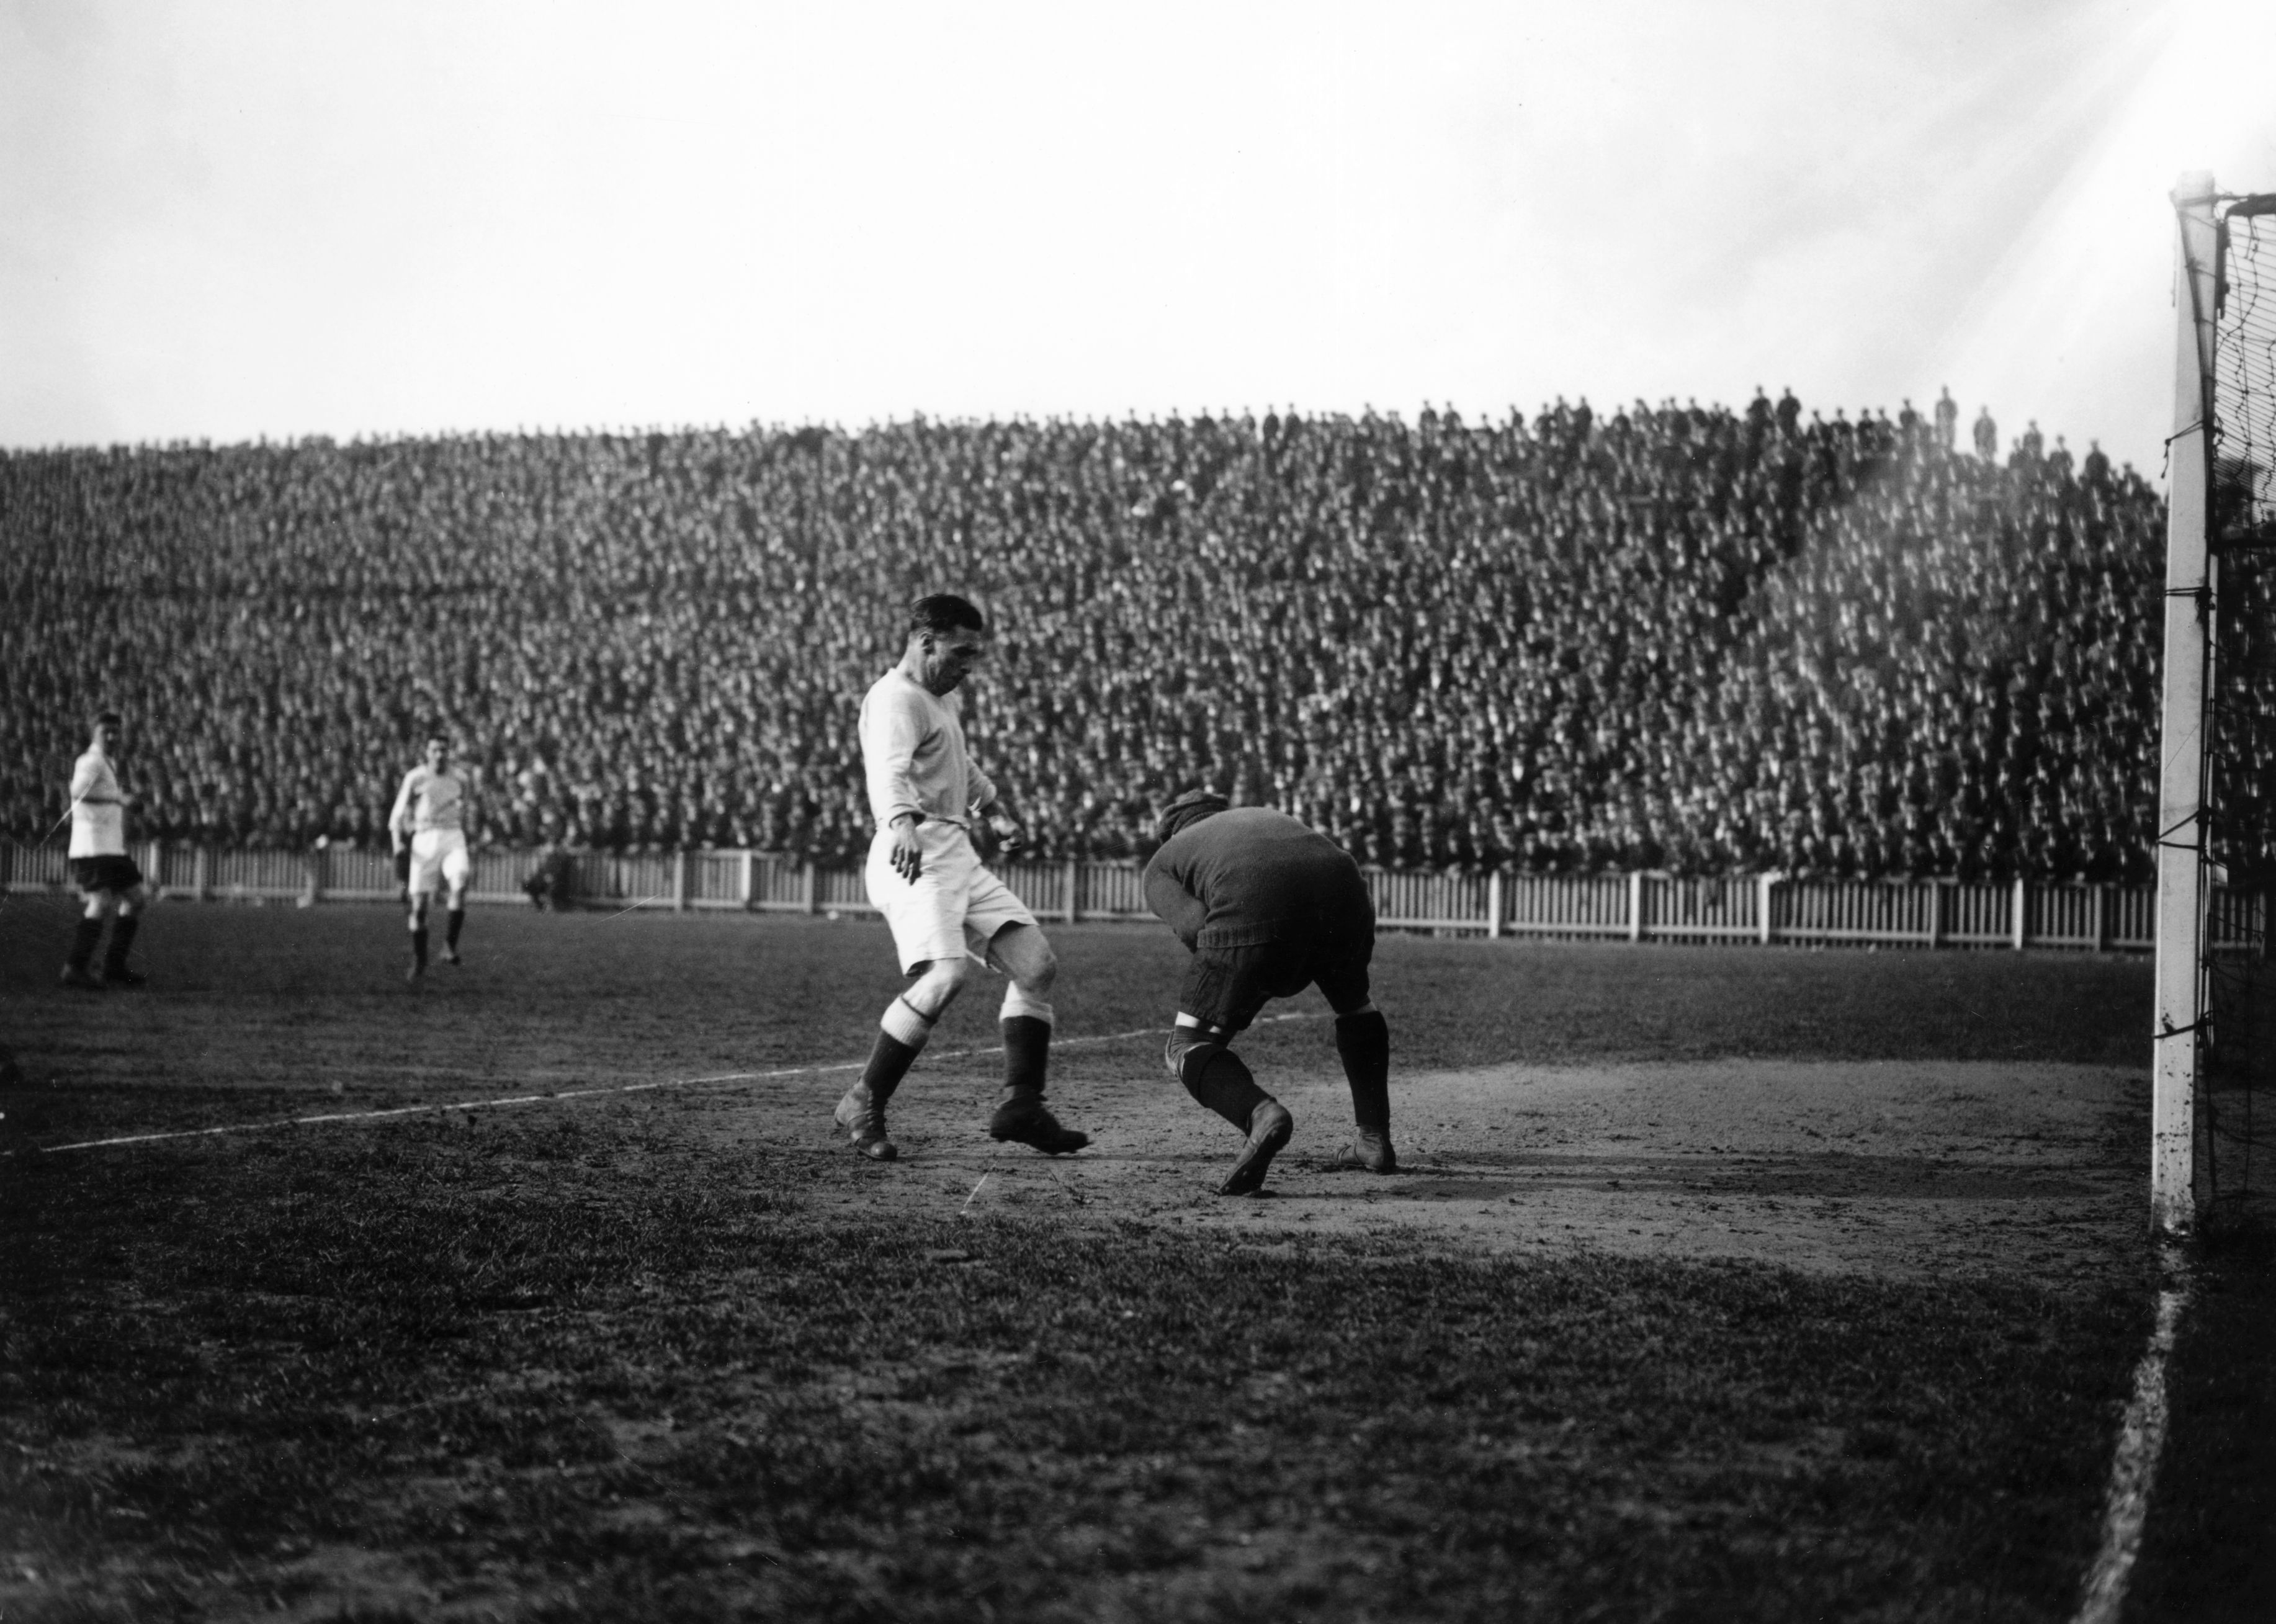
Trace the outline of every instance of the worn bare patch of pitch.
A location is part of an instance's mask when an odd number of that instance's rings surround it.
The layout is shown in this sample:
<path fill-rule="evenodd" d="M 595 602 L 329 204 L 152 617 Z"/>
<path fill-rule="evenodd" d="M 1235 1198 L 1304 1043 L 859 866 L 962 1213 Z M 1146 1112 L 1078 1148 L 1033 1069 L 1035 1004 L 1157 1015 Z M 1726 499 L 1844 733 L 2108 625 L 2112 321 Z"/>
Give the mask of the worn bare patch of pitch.
<path fill-rule="evenodd" d="M 912 1078 L 893 1119 L 906 1159 L 875 1177 L 815 1191 L 818 1202 L 1032 1215 L 1251 1233 L 1259 1241 L 1345 1232 L 1436 1238 L 1457 1248 L 1543 1255 L 1584 1249 L 1673 1259 L 1742 1258 L 1815 1271 L 1912 1276 L 1959 1272 L 2051 1278 L 2120 1266 L 2142 1244 L 2145 1077 L 2131 1069 L 2035 1063 L 1724 1061 L 1556 1067 L 1515 1066 L 1402 1077 L 1393 1089 L 1394 1127 L 1403 1171 L 1389 1178 L 1331 1168 L 1350 1117 L 1339 1077 L 1259 1074 L 1297 1115 L 1298 1133 L 1259 1198 L 1218 1198 L 1213 1190 L 1240 1139 L 1167 1080 L 1136 1067 L 1085 1066 L 1057 1088 L 1055 1104 L 1096 1140 L 1080 1157 L 1053 1159 L 990 1143 L 976 1131 L 989 1097 L 984 1071 Z M 816 1125 L 770 1111 L 744 1117 L 745 1132 L 783 1152 L 812 1148 Z"/>

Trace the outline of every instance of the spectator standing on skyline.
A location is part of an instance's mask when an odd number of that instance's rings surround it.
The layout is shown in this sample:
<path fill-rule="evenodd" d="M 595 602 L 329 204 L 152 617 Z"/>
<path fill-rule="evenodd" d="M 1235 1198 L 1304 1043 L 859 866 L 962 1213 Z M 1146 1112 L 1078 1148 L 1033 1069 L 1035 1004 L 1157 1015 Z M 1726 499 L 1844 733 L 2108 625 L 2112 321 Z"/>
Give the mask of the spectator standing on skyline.
<path fill-rule="evenodd" d="M 1933 407 L 1936 443 L 1944 452 L 1950 452 L 1955 449 L 1957 422 L 1959 409 L 1946 385 L 1943 387 L 1938 399 Z"/>
<path fill-rule="evenodd" d="M 1980 411 L 1972 429 L 1973 445 L 1977 457 L 1988 463 L 1996 461 L 1999 449 L 1999 435 L 1995 422 L 1986 405 Z"/>

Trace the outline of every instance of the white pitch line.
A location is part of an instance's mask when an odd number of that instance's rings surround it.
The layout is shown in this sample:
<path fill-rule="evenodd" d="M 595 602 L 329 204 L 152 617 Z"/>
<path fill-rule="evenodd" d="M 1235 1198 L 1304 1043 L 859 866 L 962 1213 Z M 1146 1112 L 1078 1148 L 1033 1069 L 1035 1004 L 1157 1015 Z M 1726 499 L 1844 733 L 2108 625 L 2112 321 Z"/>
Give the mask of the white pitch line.
<path fill-rule="evenodd" d="M 739 1082 L 762 1082 L 861 1069 L 865 1061 L 848 1061 L 785 1068 L 766 1072 L 723 1074 L 694 1078 L 671 1079 L 511 1097 L 320 1114 L 115 1137 L 38 1148 L 35 1153 L 44 1155 L 310 1126 L 380 1120 L 418 1115 L 567 1101 L 656 1090 Z M 1147 1028 L 1121 1033 L 1055 1041 L 1054 1049 L 1094 1046 L 1162 1035 L 1167 1028 Z M 935 1055 L 936 1059 L 958 1059 L 1002 1052 L 999 1047 L 945 1051 Z M 1318 1012 L 1300 1012 L 1267 1017 L 1257 1024 L 1319 1018 Z"/>
<path fill-rule="evenodd" d="M 2133 1395 L 2124 1416 L 2112 1468 L 2101 1544 L 2072 1624 L 2117 1624 L 2138 1551 L 2167 1426 L 2166 1367 L 2189 1293 L 2186 1267 L 2179 1249 L 2170 1245 L 2161 1248 L 2161 1268 L 2169 1284 L 2159 1293 L 2155 1326 L 2149 1345 L 2136 1368 Z"/>

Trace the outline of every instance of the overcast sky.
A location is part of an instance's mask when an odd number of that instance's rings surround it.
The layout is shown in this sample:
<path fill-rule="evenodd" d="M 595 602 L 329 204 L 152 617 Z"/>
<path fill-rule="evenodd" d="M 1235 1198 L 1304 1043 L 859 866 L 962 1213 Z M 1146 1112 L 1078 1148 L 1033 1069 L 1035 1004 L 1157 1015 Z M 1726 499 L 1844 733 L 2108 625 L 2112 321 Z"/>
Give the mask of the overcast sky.
<path fill-rule="evenodd" d="M 2029 419 L 2157 473 L 2171 419 L 2173 184 L 2196 168 L 2233 191 L 2276 190 L 2276 6 L 2265 0 L 1747 0 L 1459 4 L 620 5 L 0 0 L 0 445 L 560 428 L 1253 410 L 1530 410 L 1554 396 L 1741 402 L 1789 384 L 1814 408 L 1924 406 L 1948 383 L 1968 418 L 1987 402 L 2009 437 Z"/>

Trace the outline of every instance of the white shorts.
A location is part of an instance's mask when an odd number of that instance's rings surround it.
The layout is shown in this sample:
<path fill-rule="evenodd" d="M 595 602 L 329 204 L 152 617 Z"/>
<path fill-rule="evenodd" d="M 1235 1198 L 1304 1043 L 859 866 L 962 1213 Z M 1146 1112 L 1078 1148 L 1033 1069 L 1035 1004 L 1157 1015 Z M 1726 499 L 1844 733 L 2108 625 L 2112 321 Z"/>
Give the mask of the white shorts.
<path fill-rule="evenodd" d="M 471 864 L 463 832 L 457 830 L 430 830 L 416 833 L 412 839 L 410 872 L 406 884 L 413 896 L 436 890 L 438 880 L 450 890 L 463 889 L 471 875 Z"/>
<path fill-rule="evenodd" d="M 964 827 L 931 818 L 914 829 L 922 856 L 921 874 L 912 884 L 891 865 L 895 836 L 890 826 L 874 836 L 864 871 L 869 897 L 887 920 L 904 974 L 927 962 L 967 955 L 986 963 L 990 941 L 1008 924 L 1036 925 L 1035 917 L 1001 880 L 982 864 Z"/>

